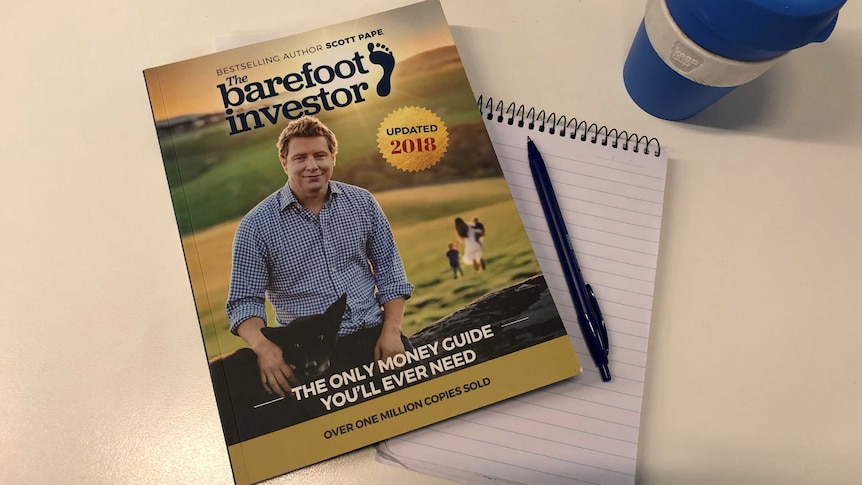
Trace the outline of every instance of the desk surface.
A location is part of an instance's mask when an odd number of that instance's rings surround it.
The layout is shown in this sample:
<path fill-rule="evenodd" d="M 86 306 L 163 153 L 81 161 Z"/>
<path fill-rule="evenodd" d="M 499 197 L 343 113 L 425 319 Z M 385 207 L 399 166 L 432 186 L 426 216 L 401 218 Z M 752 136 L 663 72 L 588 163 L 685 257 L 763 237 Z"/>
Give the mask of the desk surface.
<path fill-rule="evenodd" d="M 862 5 L 849 2 L 830 41 L 791 53 L 769 72 L 687 123 L 664 122 L 644 114 L 626 97 L 621 78 L 622 63 L 641 16 L 643 2 L 601 0 L 516 2 L 444 0 L 443 4 L 475 91 L 658 137 L 671 155 L 638 462 L 638 483 L 859 483 L 862 479 L 862 387 L 858 373 L 862 367 L 862 189 L 862 53 Z M 408 3 L 402 0 L 283 2 L 263 0 L 249 4 L 153 0 L 135 5 L 96 0 L 84 8 L 75 3 L 47 7 L 38 2 L 4 2 L 0 7 L 2 52 L 0 140 L 0 336 L 5 346 L 0 362 L 0 483 L 230 483 L 230 474 L 141 73 L 141 69 L 212 52 L 217 37 L 249 31 L 298 32 Z M 373 450 L 369 448 L 275 479 L 271 483 L 439 483 L 443 481 L 375 463 Z"/>

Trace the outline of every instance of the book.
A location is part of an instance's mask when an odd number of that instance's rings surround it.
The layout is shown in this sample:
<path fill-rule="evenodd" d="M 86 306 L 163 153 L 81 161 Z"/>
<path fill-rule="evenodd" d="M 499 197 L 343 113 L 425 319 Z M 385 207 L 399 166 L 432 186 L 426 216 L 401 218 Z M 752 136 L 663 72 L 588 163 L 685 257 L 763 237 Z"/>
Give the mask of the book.
<path fill-rule="evenodd" d="M 585 365 L 582 374 L 556 384 L 383 442 L 377 446 L 378 461 L 419 471 L 467 484 L 511 483 L 536 484 L 634 484 L 639 427 L 668 158 L 658 140 L 511 102 L 479 97 L 478 103 L 485 115 L 485 122 L 545 276 L 577 352 L 583 356 L 588 351 L 577 325 L 577 318 L 530 173 L 525 140 L 529 134 L 541 152 L 548 168 L 585 280 L 593 286 L 607 325 L 610 345 L 609 358 L 613 381 L 604 383 L 593 365 Z"/>
<path fill-rule="evenodd" d="M 439 2 L 432 0 L 312 31 L 144 70 L 144 74 L 221 422 L 236 483 L 253 483 L 571 377 L 581 369 L 497 159 Z"/>

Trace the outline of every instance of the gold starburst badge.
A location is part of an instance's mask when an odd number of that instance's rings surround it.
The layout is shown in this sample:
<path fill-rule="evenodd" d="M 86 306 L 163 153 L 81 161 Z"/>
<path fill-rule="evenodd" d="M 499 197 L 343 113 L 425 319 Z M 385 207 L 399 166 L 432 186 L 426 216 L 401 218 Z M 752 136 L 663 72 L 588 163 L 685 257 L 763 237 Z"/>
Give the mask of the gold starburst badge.
<path fill-rule="evenodd" d="M 416 172 L 428 169 L 437 164 L 447 150 L 449 137 L 447 129 L 441 118 L 431 111 L 421 107 L 410 106 L 400 108 L 392 112 L 381 122 L 377 136 L 379 150 L 388 163 L 403 171 Z"/>

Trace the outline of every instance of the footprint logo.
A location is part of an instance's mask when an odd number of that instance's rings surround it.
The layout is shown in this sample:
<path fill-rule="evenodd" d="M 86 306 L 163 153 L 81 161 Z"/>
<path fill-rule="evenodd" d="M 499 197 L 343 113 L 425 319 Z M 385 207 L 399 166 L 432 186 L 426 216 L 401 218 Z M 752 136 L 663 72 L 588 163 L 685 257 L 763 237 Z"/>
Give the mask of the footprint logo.
<path fill-rule="evenodd" d="M 383 70 L 383 74 L 377 85 L 376 90 L 377 94 L 381 97 L 389 96 L 391 89 L 391 75 L 395 66 L 395 59 L 393 55 L 385 45 L 377 44 L 369 42 L 367 46 L 369 53 L 369 59 L 372 63 L 380 66 Z M 380 50 L 375 50 L 376 46 Z"/>

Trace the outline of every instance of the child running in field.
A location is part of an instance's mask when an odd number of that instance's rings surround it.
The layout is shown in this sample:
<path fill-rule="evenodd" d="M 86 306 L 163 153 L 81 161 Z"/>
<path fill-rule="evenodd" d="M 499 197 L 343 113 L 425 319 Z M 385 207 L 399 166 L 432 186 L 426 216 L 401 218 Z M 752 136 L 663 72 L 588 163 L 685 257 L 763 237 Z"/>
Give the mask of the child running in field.
<path fill-rule="evenodd" d="M 463 276 L 464 274 L 461 268 L 460 263 L 460 257 L 459 252 L 455 243 L 448 243 L 448 250 L 446 255 L 449 260 L 450 266 L 453 272 L 453 279 L 457 279 L 459 273 Z"/>

